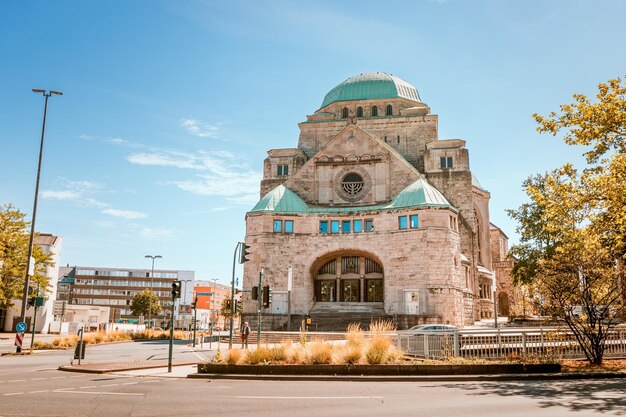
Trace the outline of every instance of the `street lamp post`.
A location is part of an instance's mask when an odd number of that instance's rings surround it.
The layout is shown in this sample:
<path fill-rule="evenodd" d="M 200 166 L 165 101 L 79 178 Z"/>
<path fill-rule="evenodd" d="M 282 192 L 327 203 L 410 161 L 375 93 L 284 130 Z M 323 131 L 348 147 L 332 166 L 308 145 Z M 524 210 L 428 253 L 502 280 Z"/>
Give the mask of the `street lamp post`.
<path fill-rule="evenodd" d="M 29 241 L 28 252 L 26 263 L 24 284 L 21 308 L 20 321 L 25 323 L 25 315 L 28 295 L 29 281 L 29 272 L 31 267 L 30 263 L 33 250 L 33 244 L 36 218 L 37 206 L 41 171 L 44 140 L 45 129 L 47 110 L 48 99 L 52 94 L 57 95 L 63 95 L 62 92 L 52 90 L 32 89 L 33 92 L 38 93 L 42 93 L 45 98 L 44 111 L 41 136 L 36 183 L 36 187 L 34 197 L 34 202 Z M 16 349 L 17 353 L 21 352 L 21 348 L 19 345 Z"/>
<path fill-rule="evenodd" d="M 148 320 L 148 324 L 149 328 L 152 328 L 151 316 L 152 306 L 152 297 L 153 285 L 154 271 L 154 267 L 155 259 L 163 258 L 162 257 L 161 255 L 145 255 L 145 258 L 151 258 L 152 262 L 150 279 L 150 288 L 149 303 Z"/>

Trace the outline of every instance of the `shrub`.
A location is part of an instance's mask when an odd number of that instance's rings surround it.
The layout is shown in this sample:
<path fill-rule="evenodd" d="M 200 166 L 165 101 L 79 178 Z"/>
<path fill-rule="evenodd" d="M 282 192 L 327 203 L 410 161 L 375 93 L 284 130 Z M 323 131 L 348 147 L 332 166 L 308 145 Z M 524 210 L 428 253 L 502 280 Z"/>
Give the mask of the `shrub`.
<path fill-rule="evenodd" d="M 367 363 L 372 364 L 381 364 L 385 362 L 387 358 L 387 353 L 391 344 L 390 339 L 383 337 L 376 337 L 371 340 L 370 345 L 367 351 L 365 356 Z"/>
<path fill-rule="evenodd" d="M 345 364 L 356 364 L 360 362 L 362 358 L 362 351 L 360 346 L 347 346 L 341 358 L 341 362 Z"/>
<path fill-rule="evenodd" d="M 279 345 L 281 346 L 276 346 L 269 349 L 269 353 L 272 362 L 283 362 L 287 358 L 286 347 L 283 345 Z"/>
<path fill-rule="evenodd" d="M 354 347 L 362 347 L 364 343 L 364 336 L 359 323 L 352 323 L 347 327 L 346 339 L 349 346 Z"/>
<path fill-rule="evenodd" d="M 254 350 L 248 350 L 245 358 L 244 362 L 252 365 L 262 363 L 271 363 L 271 355 L 269 349 L 260 346 Z"/>
<path fill-rule="evenodd" d="M 311 345 L 311 351 L 310 349 L 309 359 L 312 364 L 330 364 L 332 360 L 333 346 L 319 341 L 317 341 Z"/>
<path fill-rule="evenodd" d="M 225 359 L 225 363 L 232 365 L 238 364 L 242 359 L 243 355 L 242 354 L 242 350 L 234 349 L 233 349 L 229 351 L 228 352 Z"/>

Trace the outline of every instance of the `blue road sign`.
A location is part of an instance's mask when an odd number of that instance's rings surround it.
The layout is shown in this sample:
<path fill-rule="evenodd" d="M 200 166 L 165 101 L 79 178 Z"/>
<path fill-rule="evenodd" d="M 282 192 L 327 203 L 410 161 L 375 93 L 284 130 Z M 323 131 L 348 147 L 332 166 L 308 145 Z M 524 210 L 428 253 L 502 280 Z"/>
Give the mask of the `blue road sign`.
<path fill-rule="evenodd" d="M 27 324 L 24 322 L 19 322 L 16 326 L 16 330 L 18 333 L 22 333 L 26 332 L 27 328 Z"/>

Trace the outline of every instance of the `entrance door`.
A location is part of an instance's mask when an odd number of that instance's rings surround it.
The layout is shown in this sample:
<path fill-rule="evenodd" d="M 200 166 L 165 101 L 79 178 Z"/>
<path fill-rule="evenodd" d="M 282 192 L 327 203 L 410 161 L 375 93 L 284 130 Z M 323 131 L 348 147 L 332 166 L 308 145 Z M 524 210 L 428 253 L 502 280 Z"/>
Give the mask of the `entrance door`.
<path fill-rule="evenodd" d="M 359 280 L 341 280 L 342 292 L 342 302 L 360 302 L 360 295 Z"/>

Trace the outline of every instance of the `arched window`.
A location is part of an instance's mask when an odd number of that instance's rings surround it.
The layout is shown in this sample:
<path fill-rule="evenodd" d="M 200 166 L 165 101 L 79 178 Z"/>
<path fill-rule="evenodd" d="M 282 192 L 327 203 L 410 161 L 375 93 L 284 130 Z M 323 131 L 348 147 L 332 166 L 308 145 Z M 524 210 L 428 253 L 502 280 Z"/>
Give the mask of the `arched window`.
<path fill-rule="evenodd" d="M 387 105 L 386 110 L 386 115 L 389 116 L 393 114 L 393 112 L 392 105 Z"/>
<path fill-rule="evenodd" d="M 363 117 L 363 109 L 362 107 L 358 107 L 357 110 L 357 117 Z"/>
<path fill-rule="evenodd" d="M 372 106 L 371 111 L 371 116 L 373 117 L 377 117 L 378 115 L 378 110 L 377 106 Z"/>
<path fill-rule="evenodd" d="M 348 118 L 349 115 L 348 108 L 344 107 L 342 110 L 342 118 Z"/>

